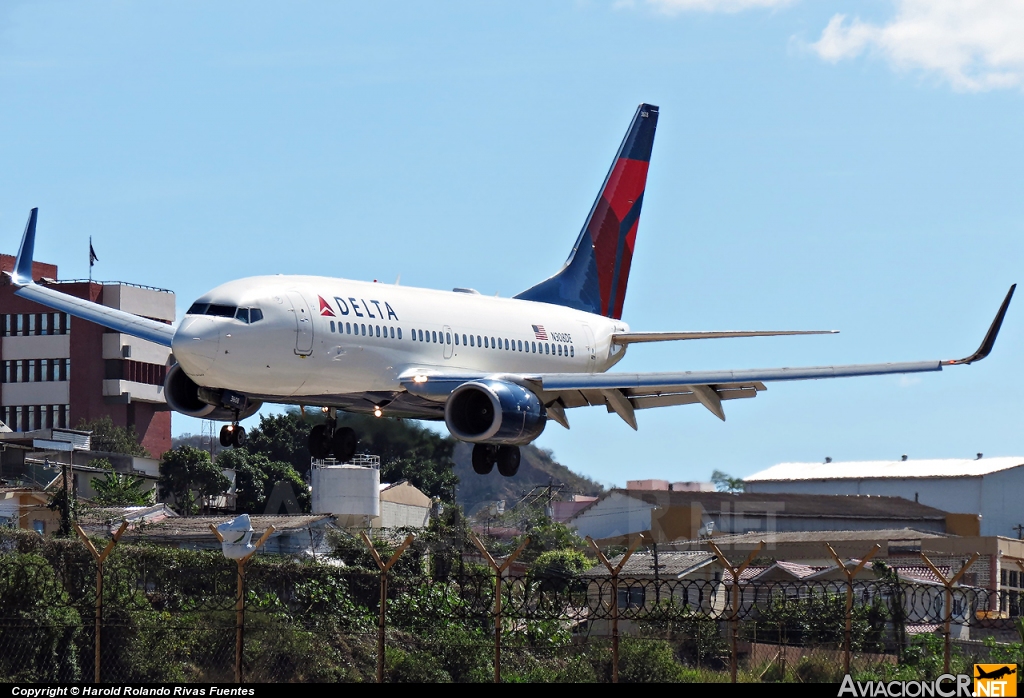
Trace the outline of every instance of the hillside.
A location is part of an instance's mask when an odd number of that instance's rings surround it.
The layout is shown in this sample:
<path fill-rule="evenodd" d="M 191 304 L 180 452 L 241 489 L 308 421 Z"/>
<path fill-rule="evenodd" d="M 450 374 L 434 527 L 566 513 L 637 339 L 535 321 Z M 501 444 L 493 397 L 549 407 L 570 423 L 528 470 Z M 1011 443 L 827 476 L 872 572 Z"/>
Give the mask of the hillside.
<path fill-rule="evenodd" d="M 473 471 L 471 463 L 472 444 L 458 443 L 454 449 L 455 473 L 459 480 L 456 492 L 456 500 L 469 514 L 485 503 L 505 499 L 507 507 L 511 506 L 536 486 L 546 486 L 551 482 L 566 485 L 562 492 L 564 498 L 571 494 L 597 495 L 605 490 L 600 484 L 576 473 L 553 459 L 550 452 L 532 445 L 521 447 L 522 459 L 517 476 L 510 478 L 501 477 L 494 469 L 489 475 L 481 476 Z"/>

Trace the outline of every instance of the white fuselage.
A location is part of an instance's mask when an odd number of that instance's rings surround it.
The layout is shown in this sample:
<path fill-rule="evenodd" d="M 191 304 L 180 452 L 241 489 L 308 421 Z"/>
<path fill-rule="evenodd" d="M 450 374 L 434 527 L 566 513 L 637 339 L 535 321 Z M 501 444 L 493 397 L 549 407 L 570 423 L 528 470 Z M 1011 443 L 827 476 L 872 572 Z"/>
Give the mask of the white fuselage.
<path fill-rule="evenodd" d="M 171 344 L 175 358 L 188 375 L 201 386 L 228 389 L 252 395 L 286 398 L 290 402 L 319 396 L 402 390 L 400 378 L 412 372 L 454 374 L 604 372 L 623 357 L 625 348 L 612 345 L 611 334 L 629 330 L 622 321 L 546 303 L 485 296 L 472 292 L 451 292 L 312 276 L 271 276 L 242 279 L 224 284 L 203 295 L 193 307 L 214 303 L 222 315 L 186 314 Z M 258 309 L 263 317 L 253 323 L 225 315 L 230 308 Z"/>

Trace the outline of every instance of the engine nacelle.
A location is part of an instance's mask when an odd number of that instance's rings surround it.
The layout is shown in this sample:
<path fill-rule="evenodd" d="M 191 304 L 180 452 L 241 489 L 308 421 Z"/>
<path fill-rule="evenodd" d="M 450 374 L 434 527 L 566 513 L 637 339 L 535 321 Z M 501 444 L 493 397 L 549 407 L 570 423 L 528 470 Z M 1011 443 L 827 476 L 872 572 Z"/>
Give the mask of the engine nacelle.
<path fill-rule="evenodd" d="M 511 445 L 524 445 L 533 441 L 543 432 L 546 422 L 546 410 L 535 393 L 515 383 L 485 379 L 464 383 L 452 392 L 445 405 L 445 422 L 451 434 L 458 439 L 466 442 Z"/>
<path fill-rule="evenodd" d="M 193 417 L 222 421 L 234 421 L 236 417 L 235 409 L 239 410 L 237 419 L 243 419 L 257 412 L 263 403 L 243 397 L 230 391 L 200 387 L 190 378 L 178 364 L 174 364 L 168 371 L 164 384 L 164 395 L 167 403 L 174 411 Z"/>

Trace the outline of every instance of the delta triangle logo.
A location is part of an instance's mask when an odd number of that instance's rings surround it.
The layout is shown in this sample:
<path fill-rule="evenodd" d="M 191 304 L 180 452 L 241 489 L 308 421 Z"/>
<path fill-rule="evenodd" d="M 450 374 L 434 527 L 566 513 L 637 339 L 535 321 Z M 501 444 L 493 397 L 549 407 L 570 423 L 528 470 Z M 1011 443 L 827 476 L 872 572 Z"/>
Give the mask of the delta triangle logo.
<path fill-rule="evenodd" d="M 336 316 L 329 303 L 324 299 L 320 296 L 318 296 L 320 307 L 320 315 L 328 317 L 335 317 Z"/>

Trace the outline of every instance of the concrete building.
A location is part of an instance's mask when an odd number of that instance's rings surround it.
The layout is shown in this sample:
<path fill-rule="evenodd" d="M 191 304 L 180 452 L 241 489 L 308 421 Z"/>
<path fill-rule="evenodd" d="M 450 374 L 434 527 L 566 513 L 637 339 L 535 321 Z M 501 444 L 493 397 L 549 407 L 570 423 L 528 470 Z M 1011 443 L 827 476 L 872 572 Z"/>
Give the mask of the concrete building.
<path fill-rule="evenodd" d="M 163 398 L 163 382 L 170 349 L 119 333 L 17 297 L 6 275 L 0 278 L 0 335 L 0 420 L 17 432 L 70 427 L 108 415 L 116 426 L 134 427 L 143 445 L 156 457 L 171 447 L 170 413 Z M 56 265 L 33 263 L 33 279 L 42 284 L 57 287 L 61 292 L 170 324 L 175 320 L 175 296 L 170 291 L 118 282 L 58 281 Z M 0 272 L 13 270 L 14 257 L 0 254 Z"/>
<path fill-rule="evenodd" d="M 60 523 L 60 514 L 48 508 L 51 496 L 37 488 L 23 487 L 0 487 L 0 527 L 9 527 L 35 531 L 42 536 L 54 533 L 58 530 Z"/>
<path fill-rule="evenodd" d="M 92 465 L 99 458 L 109 462 L 116 473 L 140 478 L 144 492 L 156 489 L 159 476 L 159 463 L 158 459 L 92 450 L 93 439 L 89 432 L 56 428 L 48 428 L 31 431 L 0 433 L 0 484 L 51 490 L 57 486 L 64 466 L 69 466 L 69 472 L 76 496 L 90 500 L 98 494 L 92 484 L 95 479 L 105 479 L 109 469 Z"/>
<path fill-rule="evenodd" d="M 380 488 L 380 515 L 372 520 L 371 527 L 388 529 L 397 528 L 425 528 L 429 522 L 432 503 L 431 499 L 405 479 L 393 484 L 381 483 Z"/>
<path fill-rule="evenodd" d="M 1024 512 L 1018 498 L 1024 490 L 1024 457 L 982 458 L 980 454 L 977 459 L 952 459 L 832 462 L 830 458 L 824 463 L 782 463 L 745 478 L 747 491 L 769 496 L 785 493 L 844 495 L 876 495 L 903 498 L 950 512 L 980 516 L 980 535 L 1022 538 Z"/>
<path fill-rule="evenodd" d="M 827 548 L 827 542 L 843 560 L 861 559 L 877 544 L 881 547 L 871 560 L 882 561 L 899 569 L 903 576 L 935 581 L 922 559 L 922 553 L 947 577 L 954 575 L 967 563 L 976 551 L 980 556 L 968 569 L 960 580 L 962 585 L 994 592 L 988 612 L 1016 617 L 1024 612 L 1024 541 L 996 536 L 960 536 L 903 528 L 888 530 L 762 532 L 715 537 L 715 542 L 730 559 L 741 560 L 762 541 L 766 544 L 759 557 L 795 562 L 815 568 L 832 569 L 836 565 Z M 666 551 L 707 551 L 706 539 L 674 542 L 658 549 Z"/>
<path fill-rule="evenodd" d="M 909 527 L 939 533 L 978 535 L 977 516 L 953 515 L 935 508 L 897 497 L 816 495 L 812 494 L 770 494 L 614 489 L 574 515 L 567 523 L 578 530 L 579 534 L 600 541 L 622 540 L 640 533 L 657 543 L 700 538 L 710 532 L 715 535 L 754 532 L 823 531 L 889 529 Z"/>

